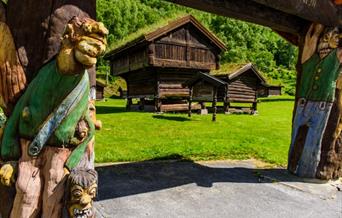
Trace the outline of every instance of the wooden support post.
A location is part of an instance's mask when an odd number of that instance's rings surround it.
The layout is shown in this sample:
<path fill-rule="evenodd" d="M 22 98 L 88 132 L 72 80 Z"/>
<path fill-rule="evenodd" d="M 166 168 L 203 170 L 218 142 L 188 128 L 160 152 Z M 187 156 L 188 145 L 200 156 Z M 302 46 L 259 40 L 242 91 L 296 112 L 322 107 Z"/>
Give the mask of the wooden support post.
<path fill-rule="evenodd" d="M 229 109 L 230 105 L 228 97 L 228 88 L 226 85 L 225 89 L 224 100 L 224 112 L 225 114 L 229 114 Z"/>
<path fill-rule="evenodd" d="M 257 102 L 254 102 L 253 104 L 253 108 L 252 111 L 253 109 L 252 114 L 256 114 L 257 110 Z"/>
<path fill-rule="evenodd" d="M 144 111 L 145 107 L 145 98 L 140 98 L 140 108 L 139 109 L 143 111 Z"/>
<path fill-rule="evenodd" d="M 212 121 L 214 121 L 215 123 L 216 120 L 217 106 L 216 107 L 217 99 L 217 87 L 214 87 L 213 99 L 212 106 L 213 110 L 213 114 Z"/>
<path fill-rule="evenodd" d="M 155 112 L 160 113 L 161 111 L 161 109 L 162 103 L 160 98 L 155 98 Z"/>
<path fill-rule="evenodd" d="M 201 110 L 206 109 L 205 103 L 204 102 L 200 102 L 201 108 Z"/>
<path fill-rule="evenodd" d="M 188 117 L 191 117 L 192 113 L 191 115 L 192 111 L 192 99 L 193 91 L 193 87 L 189 87 L 189 100 L 188 104 L 189 102 L 188 111 Z"/>
<path fill-rule="evenodd" d="M 126 110 L 129 111 L 131 110 L 132 102 L 132 98 L 127 98 L 127 101 Z"/>
<path fill-rule="evenodd" d="M 226 100 L 224 103 L 224 112 L 225 114 L 229 114 L 230 103 Z"/>

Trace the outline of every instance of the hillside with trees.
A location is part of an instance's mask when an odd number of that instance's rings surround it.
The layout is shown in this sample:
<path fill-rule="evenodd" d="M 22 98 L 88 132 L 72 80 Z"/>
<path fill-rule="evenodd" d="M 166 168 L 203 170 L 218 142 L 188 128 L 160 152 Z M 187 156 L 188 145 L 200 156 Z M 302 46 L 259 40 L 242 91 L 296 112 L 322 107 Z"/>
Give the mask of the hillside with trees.
<path fill-rule="evenodd" d="M 276 85 L 285 85 L 284 92 L 291 95 L 295 94 L 295 65 L 297 58 L 297 49 L 271 30 L 271 29 L 248 23 L 195 10 L 183 7 L 160 0 L 97 0 L 97 18 L 106 25 L 110 33 L 108 39 L 110 49 L 128 40 L 133 36 L 145 29 L 152 29 L 157 24 L 187 14 L 191 14 L 194 16 L 225 43 L 228 49 L 221 57 L 221 64 L 228 63 L 243 63 L 252 62 L 267 77 L 269 82 Z M 104 62 L 100 60 L 98 68 L 100 72 L 108 69 Z"/>

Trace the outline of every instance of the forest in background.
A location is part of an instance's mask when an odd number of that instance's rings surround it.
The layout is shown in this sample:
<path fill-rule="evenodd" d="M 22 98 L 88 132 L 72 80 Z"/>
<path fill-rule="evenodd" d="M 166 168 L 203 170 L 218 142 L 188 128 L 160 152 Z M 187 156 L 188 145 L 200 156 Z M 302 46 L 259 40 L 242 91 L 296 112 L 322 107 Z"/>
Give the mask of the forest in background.
<path fill-rule="evenodd" d="M 291 95 L 295 95 L 295 82 L 296 78 L 295 65 L 297 58 L 297 48 L 286 41 L 270 29 L 257 25 L 191 9 L 160 0 L 97 0 L 97 19 L 105 24 L 109 31 L 108 41 L 109 49 L 115 47 L 116 44 L 121 43 L 140 31 L 150 27 L 165 20 L 169 20 L 187 14 L 191 14 L 197 18 L 200 22 L 224 42 L 227 47 L 227 51 L 222 55 L 221 64 L 230 63 L 243 63 L 252 62 L 263 74 L 271 84 L 284 86 L 284 93 Z M 108 70 L 108 65 L 101 59 L 98 64 L 98 72 L 101 74 Z"/>

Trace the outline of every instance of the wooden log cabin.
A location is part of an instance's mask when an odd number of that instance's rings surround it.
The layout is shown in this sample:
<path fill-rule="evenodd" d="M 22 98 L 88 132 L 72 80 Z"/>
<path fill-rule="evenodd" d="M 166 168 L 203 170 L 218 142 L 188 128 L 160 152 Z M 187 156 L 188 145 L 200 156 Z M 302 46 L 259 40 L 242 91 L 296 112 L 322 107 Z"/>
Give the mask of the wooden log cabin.
<path fill-rule="evenodd" d="M 216 121 L 217 106 L 216 106 L 219 87 L 226 91 L 227 83 L 215 77 L 205 73 L 199 72 L 196 76 L 196 77 L 184 83 L 183 86 L 189 88 L 189 98 L 188 105 L 189 103 L 188 112 L 189 117 L 191 117 L 192 109 L 192 100 L 201 102 L 201 109 L 205 109 L 205 105 L 204 102 L 212 102 L 213 114 L 212 121 Z"/>
<path fill-rule="evenodd" d="M 282 87 L 284 86 L 278 85 L 273 85 L 267 84 L 263 84 L 263 85 L 258 91 L 258 97 L 263 97 L 276 96 L 280 96 L 282 93 Z"/>
<path fill-rule="evenodd" d="M 104 98 L 104 90 L 107 85 L 103 82 L 99 80 L 96 80 L 96 100 L 103 100 Z"/>
<path fill-rule="evenodd" d="M 155 112 L 179 111 L 188 109 L 187 100 L 189 96 L 189 88 L 181 86 L 184 82 L 194 77 L 200 71 L 206 73 L 219 68 L 219 56 L 222 51 L 226 49 L 224 44 L 191 15 L 189 15 L 168 23 L 168 24 L 151 32 L 147 33 L 108 53 L 104 58 L 110 61 L 111 71 L 113 75 L 123 77 L 127 83 L 127 106 L 129 110 L 132 105 L 132 99 L 140 99 L 140 109 L 144 109 L 147 104 L 152 105 Z"/>
<path fill-rule="evenodd" d="M 257 70 L 251 63 L 243 65 L 237 64 L 223 66 L 223 70 L 212 71 L 211 74 L 212 75 L 227 83 L 226 87 L 221 87 L 218 92 L 218 101 L 224 102 L 224 111 L 228 114 L 230 108 L 234 109 L 238 108 L 239 109 L 243 108 L 243 105 L 235 106 L 231 103 L 248 103 L 250 110 L 251 115 L 257 112 L 257 102 L 258 90 L 266 84 L 266 80 Z"/>

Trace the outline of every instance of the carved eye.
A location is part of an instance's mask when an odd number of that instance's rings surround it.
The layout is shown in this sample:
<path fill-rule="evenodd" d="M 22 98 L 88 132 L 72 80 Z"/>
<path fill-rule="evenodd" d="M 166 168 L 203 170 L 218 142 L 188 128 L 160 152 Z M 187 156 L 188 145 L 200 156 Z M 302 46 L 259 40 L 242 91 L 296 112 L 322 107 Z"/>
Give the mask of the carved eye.
<path fill-rule="evenodd" d="M 93 199 L 96 195 L 96 190 L 98 190 L 94 187 L 95 188 L 90 189 L 89 194 L 90 195 L 91 195 Z"/>
<path fill-rule="evenodd" d="M 76 198 L 80 198 L 82 195 L 82 191 L 80 190 L 77 190 L 73 191 L 72 195 Z"/>

